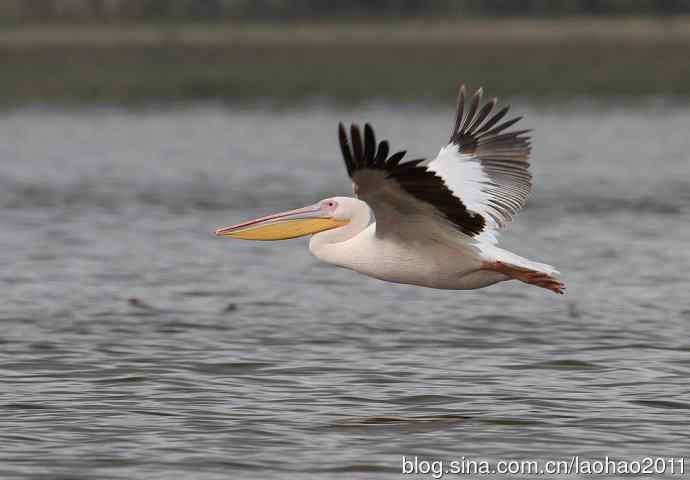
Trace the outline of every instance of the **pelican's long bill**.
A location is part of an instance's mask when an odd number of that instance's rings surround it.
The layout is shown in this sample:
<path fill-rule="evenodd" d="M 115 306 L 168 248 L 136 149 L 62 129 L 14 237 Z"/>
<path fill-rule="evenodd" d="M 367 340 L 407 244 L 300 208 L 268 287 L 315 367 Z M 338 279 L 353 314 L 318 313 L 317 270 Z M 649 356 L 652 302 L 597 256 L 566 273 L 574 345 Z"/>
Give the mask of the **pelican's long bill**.
<path fill-rule="evenodd" d="M 338 220 L 332 217 L 332 213 L 321 208 L 320 204 L 310 206 L 264 217 L 216 230 L 216 235 L 251 240 L 282 240 L 304 236 L 343 226 L 349 222 L 345 220 Z"/>

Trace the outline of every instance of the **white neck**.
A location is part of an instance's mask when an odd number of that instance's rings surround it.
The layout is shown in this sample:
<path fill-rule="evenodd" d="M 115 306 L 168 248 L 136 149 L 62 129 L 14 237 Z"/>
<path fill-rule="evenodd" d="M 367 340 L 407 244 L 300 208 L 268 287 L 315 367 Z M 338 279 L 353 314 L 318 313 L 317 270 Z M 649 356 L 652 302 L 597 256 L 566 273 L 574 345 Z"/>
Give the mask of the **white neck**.
<path fill-rule="evenodd" d="M 366 229 L 369 224 L 370 218 L 370 210 L 367 204 L 359 200 L 351 199 L 357 202 L 358 205 L 352 209 L 352 214 L 347 224 L 341 227 L 325 231 L 312 236 L 310 240 L 309 247 L 310 251 L 318 258 L 326 262 L 338 265 L 343 265 L 343 255 L 347 249 L 348 241 L 352 240 L 359 234 Z"/>

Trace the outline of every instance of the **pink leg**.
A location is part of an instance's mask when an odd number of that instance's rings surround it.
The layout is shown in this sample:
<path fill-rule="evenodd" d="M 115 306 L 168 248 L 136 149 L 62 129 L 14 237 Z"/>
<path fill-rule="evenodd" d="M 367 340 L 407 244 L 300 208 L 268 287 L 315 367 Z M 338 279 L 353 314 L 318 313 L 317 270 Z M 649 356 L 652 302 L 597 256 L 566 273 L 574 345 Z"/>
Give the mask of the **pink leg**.
<path fill-rule="evenodd" d="M 522 267 L 518 267 L 513 265 L 498 261 L 482 262 L 482 269 L 496 271 L 523 282 L 529 284 L 550 290 L 561 295 L 565 293 L 565 285 L 559 280 L 549 274 Z"/>

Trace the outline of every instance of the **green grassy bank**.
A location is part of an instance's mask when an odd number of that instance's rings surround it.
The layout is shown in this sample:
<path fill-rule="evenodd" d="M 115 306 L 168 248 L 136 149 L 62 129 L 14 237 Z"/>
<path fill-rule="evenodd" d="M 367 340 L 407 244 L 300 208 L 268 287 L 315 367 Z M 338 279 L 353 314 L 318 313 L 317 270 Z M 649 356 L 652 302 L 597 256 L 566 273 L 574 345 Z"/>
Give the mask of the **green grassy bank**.
<path fill-rule="evenodd" d="M 375 98 L 396 100 L 439 99 L 446 101 L 461 80 L 474 86 L 482 84 L 493 93 L 529 96 L 602 96 L 671 95 L 690 96 L 690 19 L 658 21 L 637 19 L 619 20 L 482 21 L 484 22 L 265 26 L 261 25 L 209 25 L 49 26 L 3 27 L 0 31 L 0 102 L 6 104 L 79 102 L 122 103 L 174 100 L 219 99 L 250 102 L 265 99 L 286 102 L 323 96 L 338 101 L 355 101 Z"/>

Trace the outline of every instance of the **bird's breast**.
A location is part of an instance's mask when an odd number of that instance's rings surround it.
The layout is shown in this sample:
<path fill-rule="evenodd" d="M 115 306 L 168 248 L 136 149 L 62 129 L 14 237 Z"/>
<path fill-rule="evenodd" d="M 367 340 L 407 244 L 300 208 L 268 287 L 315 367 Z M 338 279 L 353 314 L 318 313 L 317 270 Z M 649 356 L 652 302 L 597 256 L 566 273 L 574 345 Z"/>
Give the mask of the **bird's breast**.
<path fill-rule="evenodd" d="M 448 245 L 423 243 L 417 244 L 377 238 L 373 236 L 366 236 L 330 246 L 331 250 L 324 258 L 317 254 L 322 260 L 389 282 L 411 284 L 436 288 L 455 288 L 463 275 L 478 268 L 481 260 L 470 250 Z"/>

